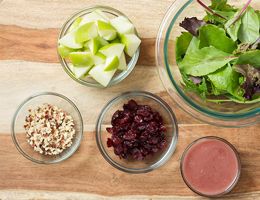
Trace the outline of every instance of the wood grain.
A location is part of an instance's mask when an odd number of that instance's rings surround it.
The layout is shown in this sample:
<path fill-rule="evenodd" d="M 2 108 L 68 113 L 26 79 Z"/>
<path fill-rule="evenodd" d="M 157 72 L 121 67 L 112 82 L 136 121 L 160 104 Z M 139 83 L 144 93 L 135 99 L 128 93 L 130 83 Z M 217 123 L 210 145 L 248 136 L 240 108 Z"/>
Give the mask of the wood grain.
<path fill-rule="evenodd" d="M 178 200 L 203 199 L 190 191 L 183 182 L 179 170 L 179 162 L 182 152 L 189 143 L 198 138 L 208 135 L 215 135 L 226 139 L 236 146 L 241 156 L 242 164 L 242 176 L 236 188 L 224 199 L 243 200 L 260 199 L 260 125 L 237 129 L 218 128 L 199 122 L 183 111 L 172 101 L 162 85 L 157 73 L 155 65 L 154 45 L 159 25 L 167 9 L 174 0 L 77 0 L 41 0 L 0 0 L 0 67 L 1 71 L 0 82 L 0 200 L 27 199 L 39 199 L 43 200 L 52 199 L 80 199 L 95 200 L 99 199 L 152 200 Z M 123 173 L 115 169 L 104 160 L 97 148 L 94 135 L 96 119 L 106 102 L 121 93 L 130 90 L 143 90 L 151 92 L 160 96 L 169 104 L 177 116 L 180 129 L 177 150 L 167 164 L 159 169 L 147 174 L 133 175 Z M 70 79 L 58 62 L 56 51 L 56 45 L 59 29 L 70 15 L 85 7 L 93 6 L 97 4 L 111 6 L 125 13 L 134 23 L 142 39 L 141 55 L 138 64 L 130 76 L 116 86 L 102 90 L 83 86 Z M 12 117 L 17 107 L 24 99 L 33 94 L 44 91 L 51 91 L 63 94 L 76 103 L 83 117 L 85 134 L 79 150 L 67 161 L 54 165 L 38 165 L 27 160 L 16 150 L 10 135 L 10 128 Z"/>
<path fill-rule="evenodd" d="M 45 29 L 41 30 L 37 29 L 23 28 L 15 26 L 0 25 L 0 60 L 22 60 L 38 62 L 53 63 L 58 63 L 59 61 L 57 54 L 57 44 L 59 29 Z M 141 51 L 140 57 L 138 65 L 153 66 L 155 65 L 155 58 L 154 54 L 155 50 L 155 38 L 142 38 Z"/>

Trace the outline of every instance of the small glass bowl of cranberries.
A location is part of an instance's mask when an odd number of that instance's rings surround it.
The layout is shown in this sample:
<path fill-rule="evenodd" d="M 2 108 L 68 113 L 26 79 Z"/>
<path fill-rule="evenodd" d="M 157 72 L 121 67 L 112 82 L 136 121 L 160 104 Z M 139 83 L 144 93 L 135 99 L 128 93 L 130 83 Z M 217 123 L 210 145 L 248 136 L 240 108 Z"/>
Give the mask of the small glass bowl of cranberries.
<path fill-rule="evenodd" d="M 99 150 L 108 163 L 120 170 L 129 173 L 145 173 L 156 169 L 166 163 L 171 157 L 175 150 L 178 138 L 178 130 L 177 121 L 171 108 L 159 97 L 150 93 L 141 91 L 133 91 L 124 93 L 112 99 L 103 109 L 98 119 L 96 127 L 96 139 Z"/>

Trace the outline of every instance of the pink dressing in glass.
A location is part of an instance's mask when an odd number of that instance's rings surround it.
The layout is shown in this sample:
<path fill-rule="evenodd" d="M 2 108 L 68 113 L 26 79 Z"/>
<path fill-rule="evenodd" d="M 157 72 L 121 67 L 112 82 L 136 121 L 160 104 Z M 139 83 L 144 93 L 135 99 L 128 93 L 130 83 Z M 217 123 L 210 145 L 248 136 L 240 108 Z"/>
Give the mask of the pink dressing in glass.
<path fill-rule="evenodd" d="M 236 180 L 240 170 L 239 163 L 237 155 L 233 149 L 227 144 L 225 142 L 215 138 L 204 138 L 194 143 L 187 151 L 183 158 L 182 163 L 182 174 L 186 182 L 194 191 L 207 196 L 212 196 L 221 194 L 225 193 Z"/>

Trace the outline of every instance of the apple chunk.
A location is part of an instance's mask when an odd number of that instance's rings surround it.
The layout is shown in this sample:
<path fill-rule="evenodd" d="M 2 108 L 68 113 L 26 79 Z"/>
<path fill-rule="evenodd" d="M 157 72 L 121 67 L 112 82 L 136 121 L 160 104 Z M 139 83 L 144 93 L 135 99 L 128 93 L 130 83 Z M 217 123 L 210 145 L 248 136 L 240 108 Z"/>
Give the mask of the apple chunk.
<path fill-rule="evenodd" d="M 102 65 L 98 65 L 94 67 L 89 71 L 89 75 L 99 83 L 103 86 L 106 87 L 108 85 L 116 71 L 116 69 L 114 70 L 109 71 L 105 71 L 105 64 L 100 64 Z"/>
<path fill-rule="evenodd" d="M 94 54 L 94 63 L 95 65 L 99 65 L 105 63 L 106 59 L 106 56 L 105 56 L 99 52 L 98 53 L 97 52 L 95 56 Z"/>
<path fill-rule="evenodd" d="M 80 43 L 83 42 L 87 41 L 94 38 L 98 36 L 97 28 L 94 22 L 91 22 L 87 23 L 81 26 L 76 30 L 75 34 L 75 38 L 76 42 Z"/>
<path fill-rule="evenodd" d="M 127 68 L 126 60 L 125 55 L 125 53 L 123 52 L 119 59 L 119 64 L 118 69 L 121 70 L 126 70 Z"/>
<path fill-rule="evenodd" d="M 130 57 L 134 57 L 133 56 L 137 50 L 140 45 L 141 41 L 135 34 L 126 34 L 121 36 L 121 41 L 124 45 L 125 43 L 125 51 Z"/>
<path fill-rule="evenodd" d="M 81 17 L 79 17 L 76 19 L 75 20 L 69 28 L 68 31 L 69 32 L 75 31 L 79 26 L 83 18 Z"/>
<path fill-rule="evenodd" d="M 120 17 L 117 17 L 113 19 L 112 18 L 110 22 L 112 26 L 116 29 L 119 34 L 133 34 L 135 33 L 135 29 L 133 24 L 126 18 L 122 16 L 118 16 Z"/>
<path fill-rule="evenodd" d="M 101 53 L 107 57 L 118 56 L 119 59 L 120 57 L 121 56 L 123 51 L 124 51 L 125 45 L 123 44 L 117 43 L 114 43 L 107 45 L 101 48 L 99 51 Z"/>
<path fill-rule="evenodd" d="M 91 66 L 87 66 L 89 67 L 75 67 L 73 68 L 73 72 L 76 78 L 83 78 L 88 72 L 91 68 Z"/>
<path fill-rule="evenodd" d="M 90 13 L 85 15 L 79 25 L 81 26 L 87 23 L 92 22 L 96 22 L 98 20 L 102 21 L 107 22 L 109 21 L 108 17 L 100 10 L 99 11 L 98 9 Z"/>
<path fill-rule="evenodd" d="M 71 54 L 70 52 L 69 58 L 74 67 L 84 67 L 93 66 L 94 64 L 94 60 L 93 55 L 89 52 L 72 52 Z"/>
<path fill-rule="evenodd" d="M 75 51 L 75 49 L 72 49 L 62 45 L 59 45 L 58 47 L 58 51 L 59 55 L 63 58 L 67 58 L 71 52 Z"/>
<path fill-rule="evenodd" d="M 110 24 L 99 20 L 97 22 L 98 32 L 100 36 L 106 40 L 110 41 L 115 39 L 117 37 L 117 33 L 116 29 Z"/>
<path fill-rule="evenodd" d="M 68 33 L 60 39 L 59 39 L 58 43 L 61 45 L 65 46 L 72 49 L 79 49 L 83 47 L 82 43 L 77 42 L 75 38 L 75 32 L 72 32 Z"/>
<path fill-rule="evenodd" d="M 105 65 L 104 71 L 105 69 L 105 71 L 109 71 L 117 69 L 119 65 L 119 58 L 116 56 L 111 57 L 107 58 Z"/>

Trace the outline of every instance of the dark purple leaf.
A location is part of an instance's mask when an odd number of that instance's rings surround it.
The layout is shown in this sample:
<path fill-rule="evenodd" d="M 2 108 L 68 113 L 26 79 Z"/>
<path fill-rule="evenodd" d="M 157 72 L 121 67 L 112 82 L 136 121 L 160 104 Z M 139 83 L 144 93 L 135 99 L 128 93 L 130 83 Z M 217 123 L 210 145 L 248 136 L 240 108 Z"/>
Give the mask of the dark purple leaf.
<path fill-rule="evenodd" d="M 242 89 L 243 87 L 245 93 L 244 96 L 246 99 L 251 100 L 253 96 L 254 95 L 260 91 L 260 69 L 255 68 L 249 65 L 237 65 L 235 68 L 236 71 L 240 73 L 245 77 L 245 81 L 242 86 Z"/>
<path fill-rule="evenodd" d="M 198 36 L 198 32 L 199 28 L 207 24 L 205 23 L 207 22 L 202 21 L 204 20 L 199 20 L 195 17 L 190 17 L 192 18 L 185 18 L 180 24 L 181 28 L 182 27 L 192 34 L 192 35 L 197 36 Z"/>

